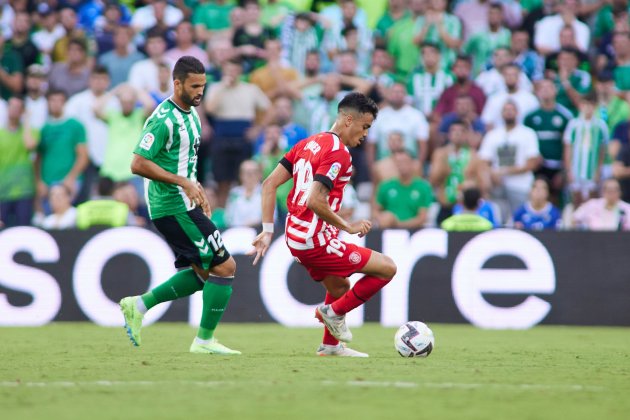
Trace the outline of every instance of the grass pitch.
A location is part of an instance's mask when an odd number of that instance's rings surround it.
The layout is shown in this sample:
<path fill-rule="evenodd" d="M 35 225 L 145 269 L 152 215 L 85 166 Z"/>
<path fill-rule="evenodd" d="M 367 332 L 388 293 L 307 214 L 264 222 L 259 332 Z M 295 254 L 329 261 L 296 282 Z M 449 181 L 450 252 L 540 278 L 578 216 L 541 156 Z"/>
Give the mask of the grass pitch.
<path fill-rule="evenodd" d="M 430 325 L 436 336 L 436 348 L 428 359 L 404 359 L 397 355 L 392 345 L 394 330 L 372 325 L 354 329 L 354 348 L 371 353 L 369 359 L 325 358 L 314 355 L 322 333 L 319 329 L 289 329 L 277 325 L 225 324 L 219 327 L 218 336 L 225 345 L 244 351 L 242 356 L 224 357 L 188 354 L 188 348 L 196 331 L 184 324 L 157 324 L 144 329 L 142 348 L 131 347 L 122 328 L 103 328 L 85 323 L 62 323 L 40 328 L 0 328 L 0 418 L 5 419 L 110 419 L 186 419 L 195 417 L 217 419 L 419 419 L 628 419 L 630 415 L 630 329 L 600 328 L 538 327 L 527 331 L 485 331 L 462 325 Z"/>

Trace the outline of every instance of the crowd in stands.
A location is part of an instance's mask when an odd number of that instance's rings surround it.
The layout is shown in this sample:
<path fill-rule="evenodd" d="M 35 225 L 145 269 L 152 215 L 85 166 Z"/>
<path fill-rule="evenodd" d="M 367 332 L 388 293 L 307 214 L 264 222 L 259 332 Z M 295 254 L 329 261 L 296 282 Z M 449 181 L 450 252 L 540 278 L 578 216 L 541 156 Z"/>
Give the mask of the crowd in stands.
<path fill-rule="evenodd" d="M 206 66 L 208 85 L 199 111 L 203 123 L 197 171 L 213 206 L 213 219 L 220 228 L 261 225 L 261 183 L 288 149 L 307 136 L 330 129 L 336 116 L 338 101 L 351 90 L 367 94 L 379 104 L 380 112 L 365 141 L 351 152 L 354 168 L 352 183 L 347 186 L 341 211 L 346 218 L 370 218 L 378 228 L 418 228 L 440 225 L 448 230 L 485 230 L 503 226 L 532 230 L 561 229 L 630 230 L 630 9 L 629 0 L 233 0 L 0 0 L 0 226 L 33 225 L 54 229 L 100 225 L 149 225 L 143 194 L 143 181 L 130 173 L 131 158 L 147 116 L 172 93 L 171 68 L 179 57 L 191 54 Z M 291 184 L 278 190 L 277 222 L 282 225 Z"/>

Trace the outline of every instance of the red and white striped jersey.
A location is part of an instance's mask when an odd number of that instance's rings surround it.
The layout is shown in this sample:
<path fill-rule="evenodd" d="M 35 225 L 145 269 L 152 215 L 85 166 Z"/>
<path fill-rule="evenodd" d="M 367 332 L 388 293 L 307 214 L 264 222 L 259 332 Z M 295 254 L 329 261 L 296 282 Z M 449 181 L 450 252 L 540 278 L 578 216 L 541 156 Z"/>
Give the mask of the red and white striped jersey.
<path fill-rule="evenodd" d="M 307 207 L 307 201 L 313 181 L 319 181 L 328 187 L 330 191 L 328 201 L 332 210 L 336 212 L 340 209 L 345 185 L 349 182 L 352 172 L 352 159 L 348 149 L 335 133 L 323 132 L 307 138 L 297 143 L 283 158 L 280 163 L 293 175 L 294 186 L 287 199 L 288 214 L 286 224 L 285 235 L 288 246 L 293 249 L 304 250 L 327 245 L 328 241 L 338 235 L 338 229 L 319 219 L 317 215 Z"/>

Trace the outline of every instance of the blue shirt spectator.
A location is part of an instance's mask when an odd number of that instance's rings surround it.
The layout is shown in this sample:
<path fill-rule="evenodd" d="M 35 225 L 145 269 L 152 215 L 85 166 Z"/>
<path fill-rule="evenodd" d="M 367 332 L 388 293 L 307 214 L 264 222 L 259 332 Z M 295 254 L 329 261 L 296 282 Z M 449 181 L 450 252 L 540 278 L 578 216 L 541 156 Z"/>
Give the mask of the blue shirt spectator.
<path fill-rule="evenodd" d="M 477 210 L 476 214 L 486 219 L 491 222 L 494 227 L 501 227 L 500 219 L 497 207 L 491 202 L 484 200 L 483 199 Z M 463 211 L 463 206 L 459 203 L 453 207 L 453 215 L 461 214 Z"/>
<path fill-rule="evenodd" d="M 534 230 L 556 230 L 560 225 L 562 215 L 560 210 L 549 202 L 549 185 L 545 179 L 541 178 L 537 178 L 534 182 L 530 191 L 529 200 L 516 209 L 513 216 L 514 227 L 521 229 Z"/>

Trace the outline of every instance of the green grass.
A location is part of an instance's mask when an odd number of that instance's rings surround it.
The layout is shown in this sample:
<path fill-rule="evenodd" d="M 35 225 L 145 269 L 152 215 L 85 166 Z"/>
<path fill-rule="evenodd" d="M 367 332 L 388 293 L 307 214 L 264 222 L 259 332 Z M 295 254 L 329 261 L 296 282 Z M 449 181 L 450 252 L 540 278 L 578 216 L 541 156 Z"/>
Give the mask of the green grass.
<path fill-rule="evenodd" d="M 628 419 L 630 408 L 630 329 L 596 328 L 539 327 L 526 331 L 485 331 L 462 325 L 431 325 L 436 335 L 436 348 L 428 359 L 405 359 L 398 356 L 392 345 L 394 331 L 371 324 L 354 330 L 354 348 L 371 353 L 369 359 L 321 358 L 314 355 L 321 333 L 318 329 L 288 329 L 277 325 L 229 324 L 220 326 L 219 337 L 224 344 L 242 350 L 243 356 L 222 357 L 188 354 L 188 348 L 195 331 L 184 324 L 159 324 L 145 328 L 142 348 L 131 347 L 122 328 L 101 328 L 87 323 L 77 324 L 63 323 L 40 328 L 0 328 L 0 418 L 94 419 L 107 418 L 188 419 L 194 416 L 207 419 L 495 419 Z"/>

